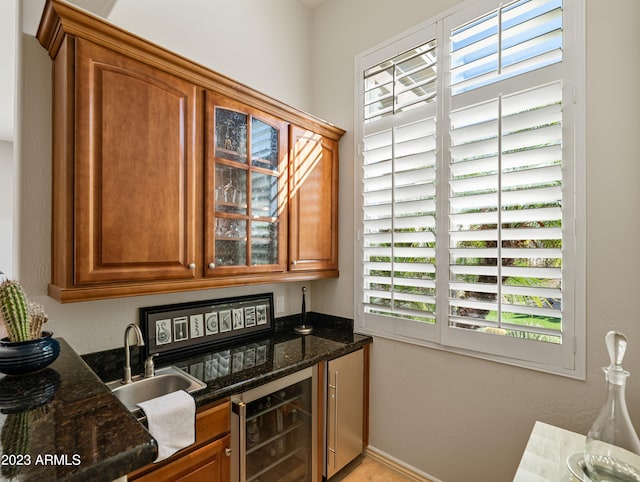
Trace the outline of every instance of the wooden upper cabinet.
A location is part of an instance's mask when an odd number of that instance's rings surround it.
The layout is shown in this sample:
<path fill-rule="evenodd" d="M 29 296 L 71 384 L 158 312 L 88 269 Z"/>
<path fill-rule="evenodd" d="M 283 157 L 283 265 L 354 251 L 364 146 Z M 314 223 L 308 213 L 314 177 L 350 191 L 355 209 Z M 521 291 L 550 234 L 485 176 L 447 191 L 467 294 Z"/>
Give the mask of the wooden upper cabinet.
<path fill-rule="evenodd" d="M 164 279 L 195 278 L 198 266 L 196 214 L 197 178 L 196 137 L 195 133 L 197 88 L 191 83 L 79 38 L 76 43 L 76 106 L 75 153 L 76 161 L 75 184 L 75 284 Z"/>
<path fill-rule="evenodd" d="M 49 296 L 67 302 L 283 281 L 308 280 L 338 276 L 337 261 L 338 143 L 344 131 L 86 13 L 62 0 L 46 0 L 37 38 L 53 60 L 52 264 Z"/>
<path fill-rule="evenodd" d="M 290 173 L 290 267 L 291 271 L 338 270 L 338 142 L 307 129 L 292 126 L 290 137 L 291 152 Z"/>

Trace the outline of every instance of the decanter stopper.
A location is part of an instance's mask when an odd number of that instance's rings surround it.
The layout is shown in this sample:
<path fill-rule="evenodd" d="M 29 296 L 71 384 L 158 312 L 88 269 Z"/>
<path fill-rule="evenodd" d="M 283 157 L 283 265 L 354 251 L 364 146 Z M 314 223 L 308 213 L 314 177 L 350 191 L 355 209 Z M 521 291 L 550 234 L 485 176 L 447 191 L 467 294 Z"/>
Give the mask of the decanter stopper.
<path fill-rule="evenodd" d="M 607 384 L 607 399 L 587 435 L 584 455 L 585 461 L 585 473 L 590 481 L 596 482 L 635 481 L 640 482 L 640 441 L 633 426 L 626 406 L 625 391 L 626 380 L 630 374 L 621 366 L 627 346 L 627 339 L 622 333 L 611 331 L 604 337 L 610 360 L 609 367 L 603 367 Z"/>
<path fill-rule="evenodd" d="M 622 368 L 622 360 L 623 360 L 627 345 L 626 337 L 622 333 L 611 331 L 606 334 L 605 341 L 610 359 L 610 367 Z"/>

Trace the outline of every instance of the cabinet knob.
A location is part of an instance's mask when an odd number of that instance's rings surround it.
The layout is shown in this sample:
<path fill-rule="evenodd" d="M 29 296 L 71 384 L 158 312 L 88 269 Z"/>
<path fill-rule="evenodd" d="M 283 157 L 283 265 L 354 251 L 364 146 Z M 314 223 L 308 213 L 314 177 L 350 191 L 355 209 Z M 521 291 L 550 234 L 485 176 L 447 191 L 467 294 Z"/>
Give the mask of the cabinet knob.
<path fill-rule="evenodd" d="M 191 262 L 188 266 L 189 269 L 194 270 L 196 268 L 196 264 L 192 262 L 192 264 Z"/>
<path fill-rule="evenodd" d="M 215 267 L 215 263 L 211 262 L 211 264 L 210 262 L 208 266 L 210 269 L 214 269 Z"/>
<path fill-rule="evenodd" d="M 227 457 L 231 456 L 232 452 L 231 448 L 227 448 L 229 447 L 225 448 L 225 454 Z"/>
<path fill-rule="evenodd" d="M 292 265 L 294 265 L 294 267 L 297 263 L 297 261 L 296 260 L 292 260 Z"/>

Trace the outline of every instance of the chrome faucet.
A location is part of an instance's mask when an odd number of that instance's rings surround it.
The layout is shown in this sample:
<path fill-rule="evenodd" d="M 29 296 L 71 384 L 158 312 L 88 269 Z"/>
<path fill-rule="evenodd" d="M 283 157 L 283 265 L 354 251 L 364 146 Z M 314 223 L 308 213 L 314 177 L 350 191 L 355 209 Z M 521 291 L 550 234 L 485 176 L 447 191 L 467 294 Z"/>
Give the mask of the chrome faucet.
<path fill-rule="evenodd" d="M 134 346 L 143 346 L 145 345 L 142 334 L 138 326 L 132 323 L 127 326 L 125 330 L 124 339 L 125 360 L 123 384 L 128 384 L 132 382 L 131 372 L 130 357 L 130 350 L 129 335 L 131 330 L 133 330 L 136 336 L 136 341 Z"/>

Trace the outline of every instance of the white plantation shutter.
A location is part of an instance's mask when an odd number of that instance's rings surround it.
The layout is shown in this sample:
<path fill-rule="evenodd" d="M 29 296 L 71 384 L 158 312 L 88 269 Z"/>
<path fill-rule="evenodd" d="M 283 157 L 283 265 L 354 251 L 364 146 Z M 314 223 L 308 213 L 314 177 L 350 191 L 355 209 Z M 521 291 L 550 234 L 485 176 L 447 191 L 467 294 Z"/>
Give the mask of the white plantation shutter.
<path fill-rule="evenodd" d="M 416 342 L 507 362 L 572 375 L 584 371 L 584 360 L 576 367 L 577 335 L 584 335 L 584 319 L 576 324 L 577 305 L 576 272 L 582 272 L 583 244 L 576 244 L 576 119 L 575 98 L 578 75 L 570 69 L 582 63 L 566 59 L 577 45 L 565 38 L 567 4 L 574 9 L 574 0 L 517 0 L 506 4 L 489 0 L 468 2 L 423 29 L 440 33 L 415 47 L 381 60 L 379 56 L 392 50 L 393 43 L 368 56 L 376 61 L 372 65 L 361 59 L 361 99 L 359 119 L 361 144 L 359 251 L 362 259 L 359 281 L 362 294 L 356 322 L 361 331 Z M 397 41 L 419 37 L 418 30 Z"/>
<path fill-rule="evenodd" d="M 436 70 L 436 41 L 432 38 L 416 46 L 404 51 L 364 71 L 363 95 L 365 131 L 363 146 L 362 186 L 362 257 L 363 308 L 382 331 L 398 332 L 411 336 L 423 336 L 435 319 L 435 226 Z M 395 326 L 386 322 L 387 317 L 406 320 L 404 324 Z"/>
<path fill-rule="evenodd" d="M 562 87 L 560 81 L 452 110 L 450 116 L 450 154 L 449 245 L 450 249 L 449 290 L 449 326 L 484 331 L 555 344 L 562 344 L 562 196 Z"/>
<path fill-rule="evenodd" d="M 365 134 L 363 139 L 362 206 L 363 305 L 366 312 L 382 331 L 390 330 L 409 336 L 425 337 L 435 319 L 435 253 L 436 109 L 436 41 L 432 38 L 417 47 L 404 51 L 364 72 L 364 110 Z M 388 317 L 406 320 L 402 325 L 392 325 L 384 320 Z"/>
<path fill-rule="evenodd" d="M 366 122 L 423 106 L 435 100 L 436 94 L 436 41 L 433 39 L 414 48 L 408 50 L 366 70 L 364 74 L 364 118 Z"/>
<path fill-rule="evenodd" d="M 457 26 L 451 30 L 450 76 L 453 95 L 527 72 L 558 62 L 562 60 L 562 0 L 519 0 L 485 14 L 476 19 Z"/>
<path fill-rule="evenodd" d="M 544 361 L 573 370 L 572 357 L 567 355 L 574 330 L 564 323 L 562 311 L 564 226 L 563 195 L 564 191 L 563 137 L 562 0 L 518 0 L 469 20 L 468 13 L 461 12 L 446 19 L 443 27 L 449 35 L 450 82 L 447 88 L 448 136 L 443 155 L 448 167 L 448 241 L 449 255 L 447 323 L 442 332 L 442 342 L 450 346 L 475 350 L 486 341 L 493 353 L 532 362 Z"/>
<path fill-rule="evenodd" d="M 417 116 L 412 111 L 411 115 L 397 116 L 394 123 L 383 122 L 383 127 L 367 129 L 374 132 L 364 137 L 363 195 L 364 289 L 365 310 L 369 313 L 405 317 L 414 321 L 433 322 L 435 317 L 435 131 L 435 118 L 431 116 L 425 119 L 413 120 Z"/>

